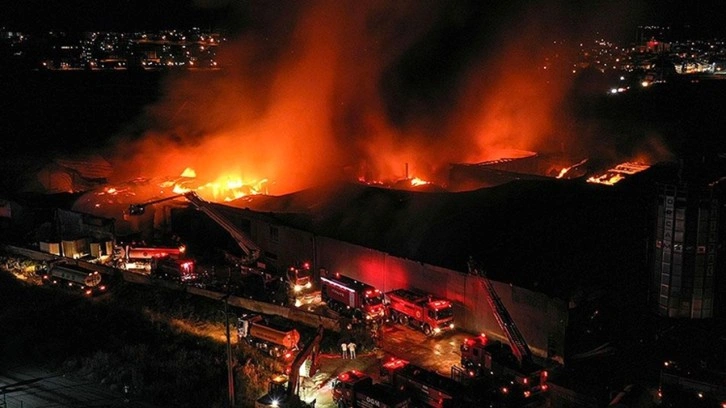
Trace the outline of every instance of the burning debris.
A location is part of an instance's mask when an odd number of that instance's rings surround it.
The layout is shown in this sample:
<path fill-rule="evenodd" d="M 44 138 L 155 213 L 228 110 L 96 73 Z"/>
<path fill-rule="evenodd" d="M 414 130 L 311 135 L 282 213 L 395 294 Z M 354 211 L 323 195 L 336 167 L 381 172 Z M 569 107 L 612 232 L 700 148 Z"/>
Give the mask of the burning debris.
<path fill-rule="evenodd" d="M 158 179 L 139 178 L 114 186 L 105 186 L 101 191 L 95 192 L 96 196 L 129 196 L 136 197 L 149 195 L 139 191 L 141 186 L 157 186 L 159 191 L 151 196 L 170 194 L 183 194 L 190 191 L 195 191 L 209 200 L 218 202 L 225 201 L 231 201 L 245 196 L 263 194 L 267 194 L 266 187 L 267 179 L 251 181 L 245 181 L 238 177 L 229 176 L 220 178 L 213 182 L 200 183 L 194 169 L 187 167 L 179 177 Z"/>
<path fill-rule="evenodd" d="M 449 185 L 451 190 L 458 191 L 495 186 L 517 180 L 577 179 L 583 177 L 588 173 L 585 164 L 589 162 L 587 158 L 576 163 L 563 167 L 562 163 L 572 163 L 574 160 L 558 155 L 522 151 L 515 155 L 504 156 L 500 158 L 479 163 L 457 163 L 452 165 L 449 174 Z"/>
<path fill-rule="evenodd" d="M 238 177 L 230 176 L 221 177 L 215 181 L 202 184 L 197 184 L 196 173 L 193 169 L 187 168 L 182 174 L 182 181 L 173 183 L 172 191 L 176 194 L 183 194 L 190 191 L 195 191 L 209 200 L 214 201 L 223 201 L 228 202 L 245 196 L 263 194 L 268 194 L 266 187 L 268 182 L 268 179 L 246 181 Z"/>
<path fill-rule="evenodd" d="M 587 182 L 591 183 L 609 185 L 611 186 L 619 182 L 627 177 L 648 169 L 650 165 L 638 162 L 625 162 L 627 163 L 622 163 L 608 170 L 604 173 L 599 175 L 595 175 L 588 178 Z"/>
<path fill-rule="evenodd" d="M 395 178 L 387 180 L 372 180 L 363 175 L 357 177 L 357 182 L 366 185 L 399 190 L 420 191 L 446 191 L 445 187 L 433 181 L 425 179 L 421 177 L 411 175 L 409 171 L 409 164 L 405 163 L 405 175 L 401 178 Z"/>
<path fill-rule="evenodd" d="M 131 204 L 164 201 L 170 200 L 166 205 L 188 205 L 181 195 L 188 192 L 193 191 L 206 200 L 212 202 L 227 202 L 248 196 L 267 194 L 267 179 L 248 181 L 240 177 L 227 176 L 221 177 L 214 181 L 205 182 L 198 177 L 198 173 L 193 168 L 185 168 L 179 177 L 139 177 L 122 182 L 110 183 L 96 189 L 89 190 L 76 201 L 73 206 L 74 211 L 89 213 L 111 218 L 116 218 L 119 214 L 123 214 L 123 223 L 129 223 L 129 231 L 135 231 L 138 227 L 130 224 L 139 222 L 128 218 L 127 210 Z M 127 228 L 119 226 L 119 232 Z M 171 200 L 176 197 L 180 199 Z"/>
<path fill-rule="evenodd" d="M 359 177 L 358 180 L 359 183 L 371 186 L 400 190 L 433 192 L 446 191 L 445 187 L 431 181 L 425 180 L 419 177 L 408 177 L 392 181 L 372 180 L 366 180 L 365 177 Z"/>
<path fill-rule="evenodd" d="M 571 174 L 570 175 L 570 171 L 579 167 L 587 163 L 588 159 L 583 159 L 583 160 L 571 166 L 563 168 L 556 177 L 557 179 L 570 178 Z"/>

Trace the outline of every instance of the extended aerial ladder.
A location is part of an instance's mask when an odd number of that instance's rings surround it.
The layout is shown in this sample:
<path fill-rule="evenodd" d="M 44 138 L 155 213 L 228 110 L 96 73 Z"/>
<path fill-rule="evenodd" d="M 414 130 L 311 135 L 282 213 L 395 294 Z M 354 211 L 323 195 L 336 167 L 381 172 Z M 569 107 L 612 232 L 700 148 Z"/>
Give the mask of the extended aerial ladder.
<path fill-rule="evenodd" d="M 304 263 L 300 266 L 290 267 L 283 271 L 267 270 L 264 260 L 261 261 L 262 249 L 243 231 L 224 215 L 211 203 L 203 199 L 194 190 L 183 193 L 138 204 L 133 204 L 128 207 L 128 215 L 140 215 L 144 213 L 147 206 L 150 205 L 180 198 L 184 198 L 188 201 L 198 210 L 204 213 L 227 232 L 228 232 L 243 252 L 243 256 L 239 257 L 225 252 L 226 258 L 239 266 L 245 275 L 251 273 L 261 275 L 266 285 L 281 278 L 288 285 L 287 300 L 296 305 L 310 302 L 312 287 L 312 274 L 309 263 Z"/>
<path fill-rule="evenodd" d="M 469 264 L 470 273 L 474 274 L 481 277 L 489 305 L 497 322 L 509 341 L 512 352 L 521 366 L 523 362 L 532 362 L 532 353 L 526 341 L 516 325 L 514 321 L 498 295 L 492 283 L 486 275 L 476 263 L 476 262 L 470 259 Z"/>
<path fill-rule="evenodd" d="M 250 238 L 236 226 L 220 213 L 208 202 L 204 200 L 194 191 L 190 191 L 185 193 L 154 200 L 139 204 L 131 204 L 127 212 L 131 215 L 140 215 L 144 214 L 146 207 L 150 205 L 172 200 L 182 197 L 189 201 L 198 210 L 204 213 L 229 233 L 244 253 L 245 257 L 240 260 L 244 265 L 254 265 L 259 259 L 261 255 L 261 248 Z"/>

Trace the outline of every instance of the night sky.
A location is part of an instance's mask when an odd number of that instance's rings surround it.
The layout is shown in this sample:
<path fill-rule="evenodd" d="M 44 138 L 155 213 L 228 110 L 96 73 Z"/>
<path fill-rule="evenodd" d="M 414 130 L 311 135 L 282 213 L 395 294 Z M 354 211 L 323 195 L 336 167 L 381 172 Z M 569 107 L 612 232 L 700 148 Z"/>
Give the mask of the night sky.
<path fill-rule="evenodd" d="M 247 26 L 251 17 L 261 8 L 267 9 L 266 13 L 282 15 L 298 8 L 306 3 L 290 1 L 278 1 L 270 2 L 231 0 L 30 0 L 22 1 L 0 0 L 0 25 L 10 29 L 29 32 L 49 29 L 75 31 L 99 31 L 198 27 L 233 31 Z M 619 1 L 596 0 L 570 1 L 560 0 L 538 1 L 525 0 L 502 2 L 505 6 L 482 2 L 457 0 L 449 3 L 458 5 L 465 13 L 482 13 L 504 21 L 519 10 L 544 4 L 548 8 L 559 11 L 560 20 L 551 22 L 557 25 L 571 26 L 586 22 L 598 30 L 614 26 L 627 25 L 626 32 L 640 24 L 668 24 L 676 26 L 689 25 L 700 35 L 724 35 L 723 17 L 726 13 L 726 2 L 718 0 L 661 0 Z M 592 19 L 597 16 L 602 17 L 595 24 Z"/>

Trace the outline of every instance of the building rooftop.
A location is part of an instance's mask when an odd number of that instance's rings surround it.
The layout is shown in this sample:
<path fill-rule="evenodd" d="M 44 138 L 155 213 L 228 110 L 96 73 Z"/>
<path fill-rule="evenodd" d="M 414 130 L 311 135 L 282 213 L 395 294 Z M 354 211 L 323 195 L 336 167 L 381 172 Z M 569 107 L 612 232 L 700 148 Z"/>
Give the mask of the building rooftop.
<path fill-rule="evenodd" d="M 644 207 L 648 191 L 642 189 L 606 188 L 586 183 L 582 180 L 558 180 L 542 181 L 522 180 L 495 187 L 460 193 L 424 193 L 388 189 L 350 183 L 325 185 L 282 196 L 253 196 L 229 204 L 258 212 L 280 223 L 321 235 L 379 250 L 400 257 L 460 271 L 466 274 L 469 257 L 477 259 L 491 278 L 566 299 L 583 287 L 621 285 L 640 271 L 646 255 L 644 245 L 648 224 L 648 209 Z"/>

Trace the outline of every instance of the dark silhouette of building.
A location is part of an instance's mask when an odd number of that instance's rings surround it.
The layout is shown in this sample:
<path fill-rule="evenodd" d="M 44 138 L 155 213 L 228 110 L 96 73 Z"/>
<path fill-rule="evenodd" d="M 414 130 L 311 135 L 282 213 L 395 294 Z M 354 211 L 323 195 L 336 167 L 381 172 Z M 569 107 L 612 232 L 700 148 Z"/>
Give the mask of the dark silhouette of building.
<path fill-rule="evenodd" d="M 652 281 L 651 298 L 658 315 L 666 317 L 700 319 L 711 318 L 718 315 L 719 296 L 723 296 L 719 287 L 719 279 L 723 279 L 723 263 L 718 260 L 723 255 L 724 233 L 724 199 L 722 177 L 726 172 L 716 163 L 701 163 L 696 166 L 679 165 L 674 173 L 656 183 L 655 227 L 653 237 L 651 264 Z"/>

